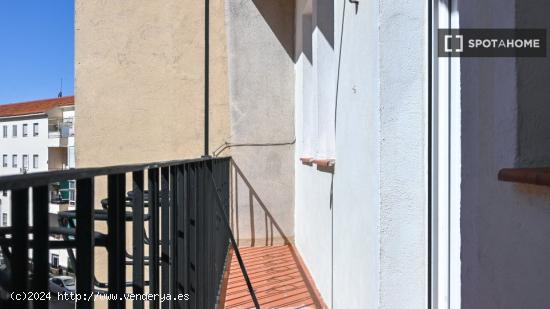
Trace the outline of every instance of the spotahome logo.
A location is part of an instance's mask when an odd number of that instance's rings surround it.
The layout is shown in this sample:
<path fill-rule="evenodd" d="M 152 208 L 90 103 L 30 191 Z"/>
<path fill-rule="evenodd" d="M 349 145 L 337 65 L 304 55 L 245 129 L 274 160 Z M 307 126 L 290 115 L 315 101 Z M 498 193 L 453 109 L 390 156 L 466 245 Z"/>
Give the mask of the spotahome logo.
<path fill-rule="evenodd" d="M 438 32 L 438 53 L 440 57 L 546 57 L 547 39 L 547 33 L 546 29 L 440 29 Z"/>

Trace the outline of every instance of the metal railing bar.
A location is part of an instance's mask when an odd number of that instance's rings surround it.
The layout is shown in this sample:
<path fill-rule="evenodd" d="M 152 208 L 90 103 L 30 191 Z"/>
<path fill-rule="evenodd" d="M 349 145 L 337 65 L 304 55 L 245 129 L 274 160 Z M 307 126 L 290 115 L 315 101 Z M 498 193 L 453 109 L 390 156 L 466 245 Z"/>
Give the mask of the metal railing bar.
<path fill-rule="evenodd" d="M 206 170 L 206 164 L 200 163 L 202 165 L 200 169 L 201 173 L 201 178 L 202 182 L 199 188 L 203 199 L 201 209 L 203 213 L 200 217 L 202 222 L 202 229 L 201 233 L 207 237 L 202 237 L 202 245 L 198 248 L 204 248 L 206 244 L 211 243 L 211 238 L 213 234 L 210 229 L 210 220 L 215 214 L 208 208 L 211 204 L 209 199 L 211 196 L 208 192 L 206 184 L 208 180 Z M 202 288 L 206 293 L 206 300 L 211 299 L 213 295 L 210 295 L 210 289 L 207 289 L 213 284 L 209 282 L 212 278 L 210 276 L 206 276 L 207 273 L 213 273 L 211 270 L 213 253 L 208 254 L 202 253 L 202 259 L 207 261 L 204 266 L 199 268 L 201 271 L 201 277 L 203 277 L 207 280 L 202 280 Z M 209 305 L 207 303 L 201 308 L 205 308 Z"/>
<path fill-rule="evenodd" d="M 144 263 L 145 259 L 144 254 L 144 179 L 144 171 L 137 171 L 132 173 L 133 189 L 132 204 L 133 216 L 132 233 L 133 231 L 132 239 L 133 253 L 130 257 L 132 258 L 134 263 L 132 268 L 133 292 L 135 294 L 144 294 Z M 133 302 L 134 308 L 139 309 L 144 308 L 144 304 L 142 299 L 138 299 Z"/>
<path fill-rule="evenodd" d="M 187 193 L 186 184 L 186 170 L 188 166 L 179 165 L 175 167 L 175 184 L 176 186 L 173 223 L 173 239 L 174 251 L 179 253 L 173 256 L 175 288 L 174 293 L 179 293 L 183 286 L 183 291 L 187 292 L 189 291 L 188 272 L 188 261 L 187 256 L 189 252 L 186 246 L 188 239 L 181 239 L 181 235 L 186 238 L 189 236 L 187 228 L 188 227 L 187 218 L 187 206 L 185 202 L 185 198 Z M 176 308 L 185 307 L 185 303 L 179 302 L 174 304 Z"/>
<path fill-rule="evenodd" d="M 170 242 L 169 235 L 169 208 L 170 204 L 169 193 L 170 186 L 169 179 L 169 174 L 170 170 L 169 167 L 161 167 L 161 191 L 160 196 L 161 218 L 161 255 L 160 259 L 161 267 L 161 290 L 162 294 L 169 294 L 169 246 Z M 162 302 L 162 309 L 168 309 L 170 304 L 169 302 Z"/>
<path fill-rule="evenodd" d="M 27 282 L 29 266 L 28 255 L 29 244 L 28 242 L 29 232 L 28 234 L 29 226 L 29 209 L 28 204 L 29 196 L 29 191 L 27 188 L 12 191 L 11 201 L 12 209 L 13 242 L 11 261 L 13 271 L 11 275 L 13 280 L 13 291 L 20 292 L 24 292 L 28 290 Z M 21 308 L 28 308 L 28 300 L 24 300 L 20 302 L 18 300 L 18 306 Z"/>
<path fill-rule="evenodd" d="M 33 242 L 32 246 L 33 250 L 33 276 L 31 290 L 34 292 L 48 292 L 48 279 L 49 267 L 48 254 L 49 250 L 48 248 L 49 242 L 48 238 L 49 234 L 49 222 L 42 219 L 48 216 L 48 186 L 41 186 L 33 188 L 32 194 L 33 206 L 32 204 L 33 227 L 34 231 L 33 236 Z M 32 301 L 34 309 L 48 308 L 48 302 L 42 301 L 39 298 Z"/>
<path fill-rule="evenodd" d="M 118 299 L 110 299 L 108 305 L 109 309 L 125 308 L 125 300 L 121 296 L 125 293 L 126 281 L 125 250 L 125 242 L 126 238 L 125 231 L 125 174 L 108 175 L 108 199 L 109 203 L 108 212 L 108 220 L 107 224 L 108 228 L 108 292 L 112 295 L 118 295 Z"/>
<path fill-rule="evenodd" d="M 197 285 L 197 290 L 206 293 L 205 287 L 207 287 L 204 280 L 200 280 L 200 278 L 204 278 L 204 267 L 201 266 L 199 261 L 204 261 L 206 257 L 205 258 L 204 250 L 199 249 L 204 247 L 205 239 L 203 229 L 205 227 L 206 215 L 209 213 L 205 213 L 205 207 L 200 207 L 208 205 L 205 199 L 206 196 L 204 192 L 205 186 L 204 186 L 206 178 L 205 177 L 205 168 L 199 162 L 198 175 L 198 183 L 197 187 L 198 193 L 197 195 L 199 208 L 198 206 L 196 210 L 197 212 L 197 224 L 196 222 L 197 232 L 196 230 L 198 240 L 196 249 L 197 251 L 198 260 L 195 262 L 198 276 Z M 203 301 L 204 300 L 201 296 L 198 300 L 197 305 L 198 308 L 207 308 Z M 209 264 L 208 260 L 205 264 Z"/>
<path fill-rule="evenodd" d="M 70 240 L 68 241 L 62 240 L 60 241 L 49 241 L 48 244 L 49 249 L 59 249 L 76 248 L 77 246 L 77 242 L 75 241 Z M 16 241 L 17 240 L 11 239 L 7 239 L 3 238 L 5 239 L 0 239 L 0 246 L 13 246 Z M 27 240 L 27 245 L 30 249 L 31 248 L 35 246 L 37 242 L 33 240 Z"/>
<path fill-rule="evenodd" d="M 71 228 L 54 226 L 49 226 L 49 234 L 52 235 L 62 235 L 75 236 L 75 229 Z M 11 226 L 7 226 L 5 227 L 0 227 L 0 236 L 9 235 L 13 234 L 13 227 Z M 35 227 L 31 226 L 28 231 L 31 235 L 35 233 Z M 102 234 L 96 232 L 97 236 Z"/>
<path fill-rule="evenodd" d="M 159 168 L 152 168 L 148 170 L 149 210 L 150 219 L 149 222 L 149 235 L 150 239 L 149 252 L 150 261 L 149 268 L 149 278 L 150 282 L 149 289 L 149 294 L 157 294 L 159 290 L 159 276 L 158 272 L 159 268 L 159 234 L 158 227 L 159 219 L 158 215 L 159 209 Z M 150 299 L 150 309 L 158 309 L 158 299 Z"/>
<path fill-rule="evenodd" d="M 245 280 L 252 299 L 254 303 L 256 309 L 261 309 L 254 290 L 247 272 L 239 250 L 230 227 L 227 216 L 222 215 L 222 219 L 227 229 L 229 230 L 229 234 L 232 247 L 235 252 L 237 259 Z M 219 194 L 215 180 L 211 173 L 211 179 L 215 189 L 216 193 L 217 200 L 217 204 L 221 212 L 223 213 L 223 203 L 220 194 Z"/>
<path fill-rule="evenodd" d="M 176 193 L 178 188 L 176 184 L 176 167 L 171 165 L 170 170 L 170 190 L 171 188 L 170 197 L 170 205 L 169 209 L 170 221 L 170 231 L 169 229 L 170 237 L 170 245 L 169 252 L 170 258 L 169 287 L 169 293 L 175 296 L 176 287 L 175 283 L 176 275 L 176 264 L 175 260 L 177 255 L 175 238 L 176 232 L 175 223 L 176 197 Z"/>
<path fill-rule="evenodd" d="M 185 207 L 182 207 L 182 215 L 185 208 L 185 222 L 189 222 L 186 226 L 187 240 L 185 244 L 187 253 L 184 258 L 184 262 L 186 266 L 182 271 L 186 280 L 186 287 L 190 294 L 190 307 L 193 308 L 197 307 L 198 276 L 196 267 L 189 267 L 196 264 L 199 257 L 197 251 L 198 246 L 197 217 L 198 201 L 196 188 L 198 184 L 197 182 L 198 176 L 197 168 L 193 165 L 185 166 L 185 172 L 184 177 L 181 182 L 184 186 L 184 195 Z"/>
<path fill-rule="evenodd" d="M 209 160 L 218 160 L 226 158 L 196 158 L 198 159 L 180 160 L 168 161 L 152 163 L 128 165 L 119 165 L 106 167 L 90 168 L 79 168 L 66 170 L 39 172 L 27 174 L 10 175 L 0 177 L 0 190 L 12 190 L 31 187 L 68 180 L 74 180 L 119 174 L 135 172 L 136 171 L 193 163 L 202 162 Z"/>
<path fill-rule="evenodd" d="M 77 218 L 76 219 L 76 239 L 78 239 L 77 248 L 76 273 L 77 280 L 77 292 L 81 295 L 90 295 L 94 290 L 94 241 L 95 237 L 93 216 L 94 194 L 94 179 L 88 178 L 75 181 L 77 192 L 76 201 L 78 206 L 76 209 Z M 77 309 L 90 309 L 94 307 L 93 302 L 81 301 L 76 303 Z"/>

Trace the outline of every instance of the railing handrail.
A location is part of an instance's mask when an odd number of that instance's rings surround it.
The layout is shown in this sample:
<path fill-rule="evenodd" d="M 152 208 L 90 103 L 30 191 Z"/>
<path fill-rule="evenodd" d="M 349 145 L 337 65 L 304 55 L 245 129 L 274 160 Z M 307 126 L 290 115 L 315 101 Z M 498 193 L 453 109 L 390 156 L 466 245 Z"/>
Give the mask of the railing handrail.
<path fill-rule="evenodd" d="M 196 159 L 69 170 L 0 177 L 0 189 L 11 189 L 12 222 L 0 239 L 0 249 L 8 254 L 8 270 L 0 272 L 0 286 L 5 292 L 48 291 L 48 280 L 50 276 L 49 253 L 51 249 L 66 249 L 76 277 L 76 292 L 80 294 L 106 293 L 116 298 L 109 298 L 109 308 L 125 308 L 127 294 L 131 287 L 134 294 L 161 294 L 179 295 L 171 301 L 176 305 L 188 300 L 191 308 L 210 308 L 220 305 L 220 296 L 225 269 L 229 262 L 229 248 L 233 245 L 256 307 L 259 305 L 240 255 L 228 221 L 230 192 L 230 157 L 222 158 L 203 157 Z M 63 212 L 67 223 L 60 217 L 58 229 L 50 227 L 48 208 L 49 183 L 76 179 L 76 210 Z M 107 248 L 107 268 L 100 271 L 107 274 L 107 282 L 99 282 L 96 277 L 94 251 L 97 246 Z M 107 176 L 107 209 L 95 209 L 96 194 L 94 177 Z M 150 303 L 150 308 L 160 308 L 159 298 L 134 300 L 133 307 L 137 309 L 143 308 L 146 301 Z M 132 225 L 132 252 L 127 251 L 127 223 Z M 94 308 L 93 302 L 82 301 L 75 303 L 78 309 Z M 95 230 L 95 221 L 107 223 L 107 232 Z M 33 308 L 47 308 L 49 304 L 32 300 Z M 126 188 L 128 174 L 132 174 L 132 195 Z M 63 240 L 53 240 L 49 237 L 62 231 Z M 30 300 L 23 300 L 16 306 L 29 308 Z M 0 308 L 6 300 L 9 306 L 14 302 L 1 295 Z M 126 269 L 130 264 L 132 268 L 131 282 Z M 149 281 L 144 280 L 147 270 L 149 274 Z M 148 246 L 148 256 L 143 255 Z M 29 257 L 29 248 L 34 253 Z"/>
<path fill-rule="evenodd" d="M 158 168 L 212 160 L 223 159 L 227 157 L 219 157 L 215 158 L 209 157 L 202 157 L 200 158 L 157 162 L 125 165 L 116 165 L 103 167 L 81 168 L 76 168 L 67 170 L 49 171 L 24 174 L 18 174 L 3 176 L 0 177 L 0 190 L 11 190 L 37 186 L 67 180 L 76 180 L 88 178 L 133 172 L 148 169 Z"/>
<path fill-rule="evenodd" d="M 244 278 L 251 297 L 253 301 L 254 305 L 256 309 L 261 309 L 254 289 L 245 266 L 237 244 L 231 229 L 228 218 L 223 214 L 223 202 L 221 197 L 219 194 L 219 188 L 216 183 L 212 173 L 210 173 L 212 183 L 216 192 L 216 197 L 217 205 L 219 209 L 220 213 L 222 213 L 221 217 L 223 222 L 227 229 L 230 237 L 231 246 L 235 252 L 239 266 Z"/>

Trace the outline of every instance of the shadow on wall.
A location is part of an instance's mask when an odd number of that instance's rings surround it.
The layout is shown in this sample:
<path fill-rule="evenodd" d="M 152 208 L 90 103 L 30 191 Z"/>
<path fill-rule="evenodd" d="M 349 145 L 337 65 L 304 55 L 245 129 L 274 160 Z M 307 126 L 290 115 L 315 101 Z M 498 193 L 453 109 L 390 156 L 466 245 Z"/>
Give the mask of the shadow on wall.
<path fill-rule="evenodd" d="M 280 226 L 271 214 L 249 181 L 235 162 L 231 160 L 230 170 L 231 184 L 230 190 L 231 194 L 230 217 L 231 228 L 239 246 L 271 246 L 281 244 L 291 244 L 291 242 L 285 234 Z"/>
<path fill-rule="evenodd" d="M 323 1 L 321 0 L 316 2 L 317 7 L 316 9 L 317 15 L 315 21 L 317 29 L 322 33 L 329 44 L 334 50 L 334 20 L 335 22 L 334 13 L 334 1 Z"/>
<path fill-rule="evenodd" d="M 270 28 L 286 51 L 288 56 L 294 59 L 294 27 L 295 23 L 294 18 L 295 4 L 295 0 L 280 0 L 276 1 L 270 0 L 254 0 L 252 1 Z"/>
<path fill-rule="evenodd" d="M 312 64 L 312 37 L 313 31 L 317 28 L 334 50 L 334 20 L 334 1 L 314 0 L 301 1 L 306 6 L 300 10 L 302 14 L 300 27 L 302 30 L 302 39 L 296 49 L 295 30 L 297 27 L 295 18 L 296 4 L 296 0 L 254 0 L 252 1 L 272 31 L 291 59 L 296 62 L 302 52 Z M 312 2 L 315 1 L 313 8 L 316 12 L 312 12 Z"/>
<path fill-rule="evenodd" d="M 550 165 L 550 120 L 550 105 L 548 101 L 548 81 L 550 77 L 550 61 L 546 58 L 535 59 L 531 58 L 517 58 L 516 62 L 517 76 L 517 136 L 518 154 L 516 166 L 523 167 L 537 167 Z M 516 2 L 516 28 L 531 29 L 548 29 L 550 25 L 550 2 L 541 0 L 525 0 Z"/>

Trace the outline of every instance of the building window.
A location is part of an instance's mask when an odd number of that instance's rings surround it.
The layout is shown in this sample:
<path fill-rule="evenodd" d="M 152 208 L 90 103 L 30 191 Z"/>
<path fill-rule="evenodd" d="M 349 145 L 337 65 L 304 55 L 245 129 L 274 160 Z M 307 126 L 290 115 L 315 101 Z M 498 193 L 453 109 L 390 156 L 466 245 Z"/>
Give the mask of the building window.
<path fill-rule="evenodd" d="M 59 256 L 56 254 L 52 254 L 51 257 L 51 265 L 53 268 L 57 268 L 59 265 Z"/>
<path fill-rule="evenodd" d="M 7 195 L 7 190 L 3 190 L 2 193 L 2 194 L 5 198 Z"/>
<path fill-rule="evenodd" d="M 38 129 L 39 131 L 39 125 L 38 123 L 34 123 L 33 126 L 33 136 L 37 136 L 39 135 L 38 131 L 39 133 Z"/>
<path fill-rule="evenodd" d="M 22 136 L 25 137 L 28 135 L 28 126 L 27 124 L 23 124 L 22 129 Z"/>
<path fill-rule="evenodd" d="M 12 155 L 12 166 L 13 168 L 17 168 L 17 155 Z"/>
<path fill-rule="evenodd" d="M 23 155 L 23 168 L 25 171 L 28 170 L 28 155 Z"/>
<path fill-rule="evenodd" d="M 2 213 L 2 226 L 6 226 L 8 225 L 7 222 L 7 213 Z"/>
<path fill-rule="evenodd" d="M 68 183 L 69 191 L 69 202 L 74 203 L 75 203 L 75 199 L 76 197 L 75 195 L 76 181 L 72 180 L 71 179 Z"/>
<path fill-rule="evenodd" d="M 6 138 L 7 138 L 8 134 L 8 128 L 5 124 L 3 127 L 3 137 Z"/>
<path fill-rule="evenodd" d="M 296 104 L 301 106 L 302 112 L 300 116 L 301 120 L 302 141 L 300 147 L 297 147 L 299 155 L 305 158 L 335 159 L 335 127 L 334 123 L 336 106 L 335 100 L 325 99 L 317 95 L 314 89 L 318 86 L 327 97 L 334 97 L 336 89 L 332 82 L 326 83 L 321 79 L 317 81 L 318 77 L 328 73 L 328 67 L 313 65 L 316 61 L 313 56 L 312 49 L 321 53 L 330 52 L 330 45 L 334 45 L 334 29 L 328 28 L 323 24 L 319 24 L 320 19 L 312 17 L 329 16 L 334 16 L 334 1 L 303 1 L 309 3 L 302 10 L 303 14 L 297 14 L 299 19 L 297 23 L 302 25 L 302 31 L 297 32 L 297 41 L 301 41 L 304 65 L 299 82 L 301 86 L 299 99 Z M 312 37 L 314 30 L 320 31 L 329 44 L 317 46 Z M 318 3 L 311 7 L 311 2 Z"/>
<path fill-rule="evenodd" d="M 17 137 L 17 125 L 13 125 L 12 128 L 12 135 L 13 137 Z"/>
<path fill-rule="evenodd" d="M 38 155 L 33 155 L 33 168 L 36 169 L 38 168 L 38 159 L 39 159 Z"/>
<path fill-rule="evenodd" d="M 7 167 L 8 165 L 8 155 L 4 154 L 3 156 L 2 165 L 3 167 Z"/>

